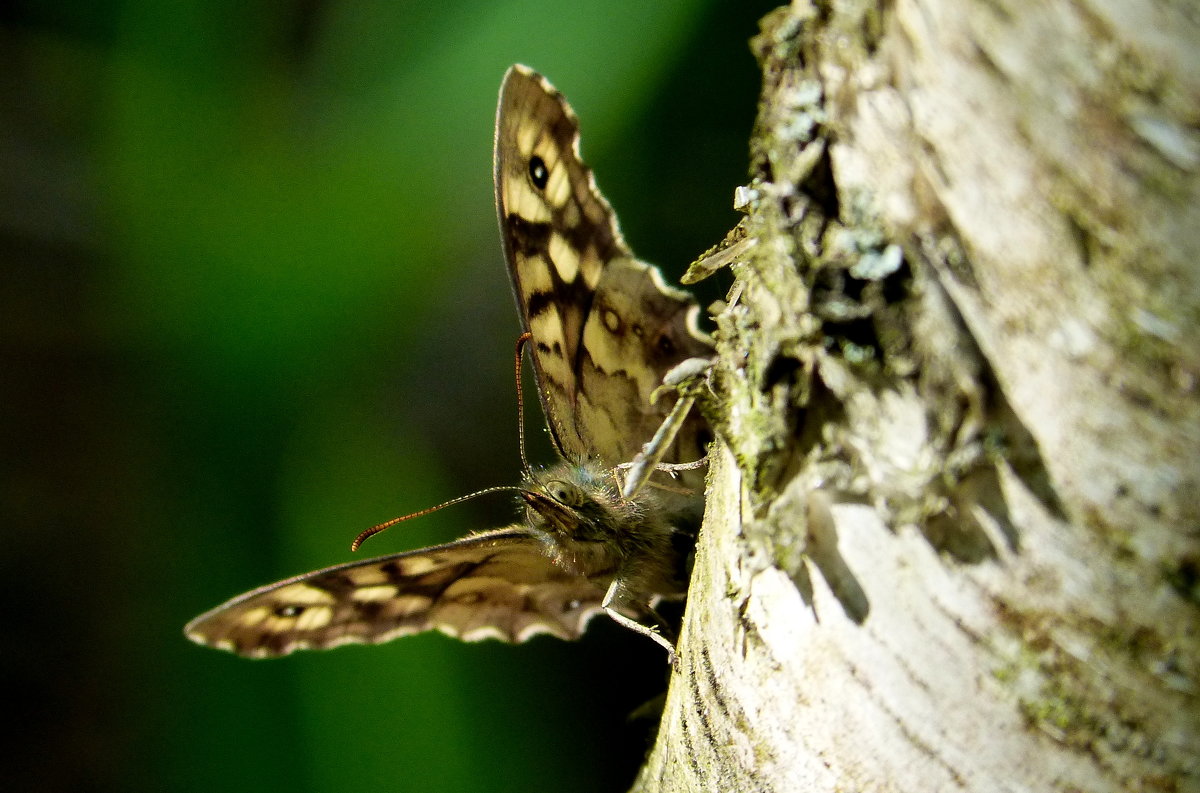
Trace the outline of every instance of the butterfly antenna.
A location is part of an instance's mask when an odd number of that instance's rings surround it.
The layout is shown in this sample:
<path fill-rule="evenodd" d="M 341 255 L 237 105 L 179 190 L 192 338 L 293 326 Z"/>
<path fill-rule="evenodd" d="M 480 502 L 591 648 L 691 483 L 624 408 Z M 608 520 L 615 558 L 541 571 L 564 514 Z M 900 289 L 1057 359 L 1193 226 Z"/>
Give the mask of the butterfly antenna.
<path fill-rule="evenodd" d="M 502 491 L 521 491 L 521 488 L 514 486 L 496 486 L 483 489 L 410 514 L 394 518 L 364 530 L 354 539 L 351 545 L 351 551 L 357 551 L 367 539 L 396 524 L 432 513 L 439 510 L 480 496 Z"/>
<path fill-rule="evenodd" d="M 531 340 L 532 334 L 527 331 L 517 339 L 515 351 L 515 373 L 517 402 L 519 453 L 523 471 L 527 472 L 531 470 L 527 460 L 525 449 L 525 424 L 522 373 L 523 351 L 525 344 Z"/>
<path fill-rule="evenodd" d="M 422 516 L 482 495 L 505 491 L 522 491 L 522 488 L 514 486 L 496 486 L 477 491 L 413 513 L 394 518 L 363 530 L 352 542 L 351 551 L 357 551 L 367 539 L 399 523 Z M 517 339 L 515 351 L 515 370 L 517 401 L 519 452 L 523 470 L 527 472 L 531 470 L 525 452 L 525 433 L 524 404 L 522 382 L 522 355 L 525 345 L 532 337 L 531 332 L 525 332 Z"/>

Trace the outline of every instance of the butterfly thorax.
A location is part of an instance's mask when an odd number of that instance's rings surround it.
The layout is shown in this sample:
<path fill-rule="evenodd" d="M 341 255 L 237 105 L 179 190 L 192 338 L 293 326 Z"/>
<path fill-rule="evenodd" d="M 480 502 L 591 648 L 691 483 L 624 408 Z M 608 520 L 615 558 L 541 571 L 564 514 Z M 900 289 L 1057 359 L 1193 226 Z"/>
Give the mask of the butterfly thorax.
<path fill-rule="evenodd" d="M 567 462 L 527 475 L 522 495 L 527 507 L 528 524 L 555 563 L 577 574 L 593 580 L 617 578 L 624 580 L 627 586 L 647 596 L 669 596 L 684 591 L 684 559 L 698 529 L 696 510 L 672 508 L 650 488 L 631 500 L 623 497 L 615 474 L 597 463 L 587 462 Z"/>

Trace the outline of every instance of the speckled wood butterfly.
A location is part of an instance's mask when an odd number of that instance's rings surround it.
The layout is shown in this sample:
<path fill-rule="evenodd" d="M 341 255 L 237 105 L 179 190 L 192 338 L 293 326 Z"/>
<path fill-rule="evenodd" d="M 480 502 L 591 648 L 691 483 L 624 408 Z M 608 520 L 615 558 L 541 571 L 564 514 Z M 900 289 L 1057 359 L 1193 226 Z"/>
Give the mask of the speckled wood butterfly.
<path fill-rule="evenodd" d="M 525 507 L 524 521 L 442 545 L 330 567 L 256 589 L 195 618 L 184 630 L 191 640 L 251 657 L 274 657 L 305 648 L 327 648 L 347 643 L 375 643 L 433 628 L 468 641 L 489 637 L 517 643 L 542 632 L 566 639 L 579 637 L 591 617 L 602 611 L 674 651 L 654 607 L 660 598 L 681 596 L 686 586 L 685 560 L 702 515 L 701 472 L 689 469 L 671 479 L 658 472 L 634 496 L 623 495 L 618 467 L 634 458 L 668 415 L 671 399 L 651 400 L 667 372 L 687 358 L 711 355 L 711 346 L 696 326 L 697 306 L 687 294 L 664 285 L 659 270 L 634 259 L 618 229 L 615 217 L 578 153 L 578 119 L 560 93 L 534 71 L 518 64 L 507 71 L 500 93 L 495 136 L 494 179 L 501 234 L 516 299 L 529 344 L 539 396 L 560 462 L 545 469 L 527 469 L 517 490 Z M 695 415 L 677 421 L 674 439 L 653 459 L 676 464 L 703 458 L 707 429 Z"/>

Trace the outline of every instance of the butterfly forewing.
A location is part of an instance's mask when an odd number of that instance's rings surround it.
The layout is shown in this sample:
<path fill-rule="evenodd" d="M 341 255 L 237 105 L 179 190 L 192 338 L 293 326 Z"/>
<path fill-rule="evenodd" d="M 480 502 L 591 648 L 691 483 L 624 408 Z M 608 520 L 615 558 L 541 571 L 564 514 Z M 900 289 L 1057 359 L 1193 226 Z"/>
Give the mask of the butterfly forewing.
<path fill-rule="evenodd" d="M 686 293 L 667 287 L 656 269 L 634 260 L 619 231 L 614 214 L 579 155 L 579 124 L 567 101 L 541 76 L 520 65 L 510 68 L 501 88 L 495 139 L 495 184 L 500 225 L 508 266 L 524 328 L 532 334 L 532 354 L 542 405 L 560 450 L 576 458 L 595 457 L 611 467 L 630 460 L 661 423 L 670 408 L 670 400 L 651 406 L 649 396 L 669 369 L 686 358 L 713 352 L 695 325 L 696 304 Z"/>
<path fill-rule="evenodd" d="M 337 566 L 289 579 L 242 595 L 194 619 L 184 630 L 193 641 L 253 657 L 275 657 L 300 649 L 322 649 L 349 643 L 378 643 L 403 635 L 434 629 L 465 640 L 496 638 L 517 643 L 541 632 L 569 640 L 581 634 L 591 616 L 599 611 L 604 592 L 601 587 L 552 563 L 541 543 L 521 526 L 514 526 L 468 537 L 445 545 Z"/>

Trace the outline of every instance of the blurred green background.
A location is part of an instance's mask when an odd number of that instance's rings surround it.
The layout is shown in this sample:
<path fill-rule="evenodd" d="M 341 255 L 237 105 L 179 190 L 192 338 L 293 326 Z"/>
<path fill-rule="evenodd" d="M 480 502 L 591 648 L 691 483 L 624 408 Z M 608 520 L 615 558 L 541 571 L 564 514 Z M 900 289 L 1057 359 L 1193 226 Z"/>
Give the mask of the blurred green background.
<path fill-rule="evenodd" d="M 491 138 L 497 90 L 506 66 L 521 61 L 543 72 L 568 96 L 583 122 L 583 150 L 636 252 L 677 278 L 684 265 L 733 226 L 732 190 L 743 181 L 759 77 L 746 43 L 770 3 L 519 2 L 163 2 L 18 3 L 0 10 L 0 376 L 4 626 L 0 655 L 5 673 L 5 787 L 43 791 L 624 790 L 648 747 L 648 726 L 626 722 L 629 713 L 665 687 L 662 649 L 599 618 L 577 644 L 540 638 L 527 645 L 463 644 L 435 635 L 257 663 L 191 645 L 180 635 L 184 621 L 234 594 L 281 577 L 349 560 L 348 541 L 366 525 L 489 485 L 514 483 L 519 475 L 511 359 L 518 326 L 497 235 L 491 187 Z M 396 528 L 367 545 L 376 554 L 412 548 L 509 522 L 516 508 L 500 497 L 480 500 Z"/>

